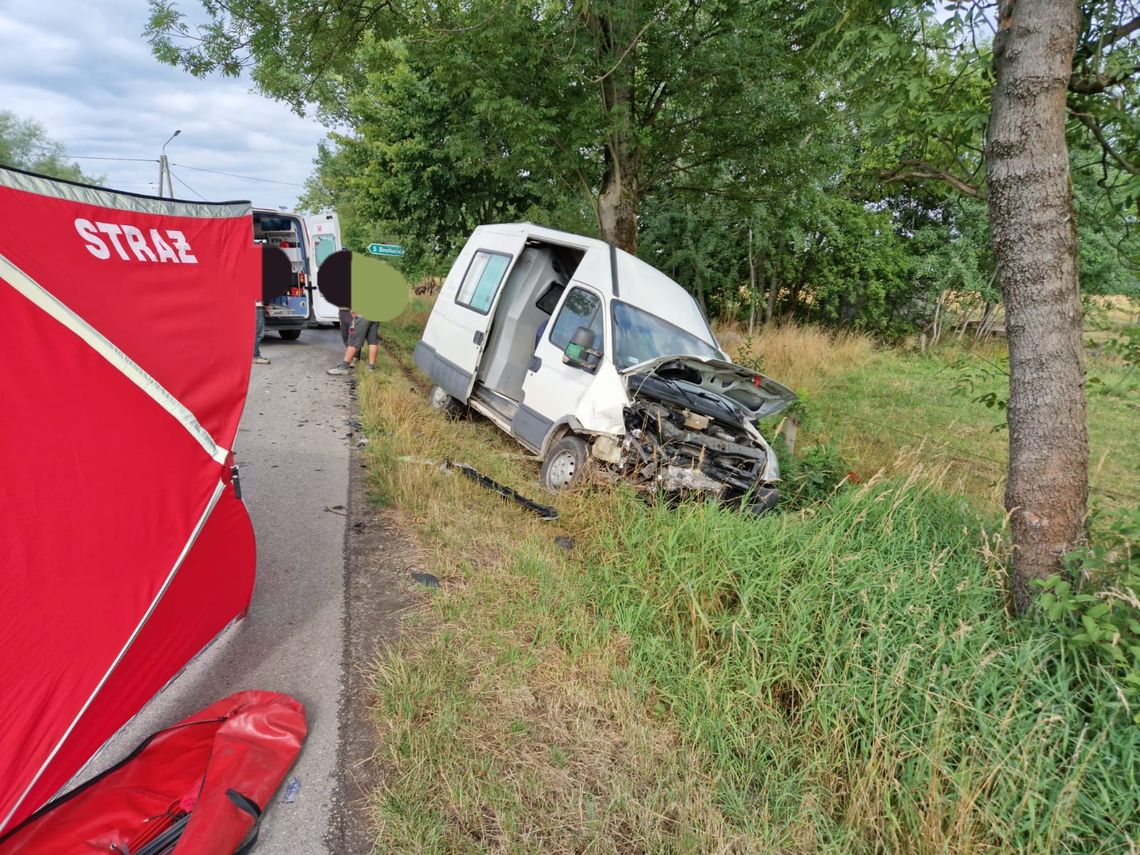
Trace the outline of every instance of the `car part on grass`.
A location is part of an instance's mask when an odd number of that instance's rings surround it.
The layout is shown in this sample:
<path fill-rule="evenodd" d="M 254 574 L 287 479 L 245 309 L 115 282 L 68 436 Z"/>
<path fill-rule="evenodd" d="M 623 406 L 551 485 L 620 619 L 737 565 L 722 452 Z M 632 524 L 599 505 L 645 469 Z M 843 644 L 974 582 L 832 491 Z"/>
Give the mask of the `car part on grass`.
<path fill-rule="evenodd" d="M 533 512 L 545 520 L 553 520 L 558 518 L 557 510 L 552 507 L 542 505 L 526 498 L 512 489 L 496 482 L 468 465 L 463 463 L 456 463 L 446 458 L 441 464 L 435 460 L 410 455 L 406 455 L 396 458 L 401 462 L 419 465 L 437 466 L 443 471 L 456 470 L 477 483 L 497 493 L 505 499 L 512 501 L 524 508 Z"/>
<path fill-rule="evenodd" d="M 543 520 L 553 520 L 559 518 L 556 508 L 542 505 L 526 498 L 514 490 L 499 483 L 480 473 L 469 465 L 445 460 L 443 468 L 457 470 L 467 477 L 484 487 L 536 514 Z"/>

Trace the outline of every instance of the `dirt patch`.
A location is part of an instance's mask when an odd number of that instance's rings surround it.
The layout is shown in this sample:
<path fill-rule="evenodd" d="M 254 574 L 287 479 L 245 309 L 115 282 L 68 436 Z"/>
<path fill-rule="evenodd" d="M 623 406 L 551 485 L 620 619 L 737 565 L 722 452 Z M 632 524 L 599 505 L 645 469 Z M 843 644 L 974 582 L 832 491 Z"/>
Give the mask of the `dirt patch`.
<path fill-rule="evenodd" d="M 382 780 L 384 766 L 376 754 L 377 732 L 371 709 L 369 669 L 380 653 L 401 638 L 402 614 L 417 603 L 410 585 L 410 574 L 417 570 L 413 540 L 400 528 L 393 513 L 374 507 L 368 499 L 364 459 L 354 442 L 349 461 L 349 497 L 345 533 L 345 579 L 344 676 L 340 711 L 337 774 L 325 843 L 333 853 L 367 853 L 373 851 L 370 799 Z"/>

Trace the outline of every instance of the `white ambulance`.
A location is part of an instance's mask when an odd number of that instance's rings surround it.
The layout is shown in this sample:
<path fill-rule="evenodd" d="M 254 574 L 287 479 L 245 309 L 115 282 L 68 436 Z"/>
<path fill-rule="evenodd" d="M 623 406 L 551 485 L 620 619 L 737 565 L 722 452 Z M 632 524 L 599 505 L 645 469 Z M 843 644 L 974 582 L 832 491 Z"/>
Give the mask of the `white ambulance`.
<path fill-rule="evenodd" d="M 253 215 L 254 242 L 282 249 L 292 265 L 292 281 L 287 293 L 266 303 L 266 327 L 277 331 L 282 339 L 297 340 L 306 326 L 338 323 L 338 308 L 327 301 L 317 288 L 318 268 L 328 256 L 342 248 L 338 218 L 335 213 L 304 215 L 291 211 L 254 208 Z"/>
<path fill-rule="evenodd" d="M 415 351 L 415 363 L 437 383 L 430 399 L 434 406 L 454 413 L 468 407 L 479 412 L 543 459 L 542 480 L 551 490 L 568 487 L 596 468 L 669 493 L 704 493 L 760 511 L 777 501 L 778 460 L 755 422 L 782 410 L 797 397 L 787 387 L 730 361 L 717 342 L 697 303 L 680 285 L 646 263 L 602 241 L 527 224 L 483 225 L 475 230 L 450 271 Z"/>

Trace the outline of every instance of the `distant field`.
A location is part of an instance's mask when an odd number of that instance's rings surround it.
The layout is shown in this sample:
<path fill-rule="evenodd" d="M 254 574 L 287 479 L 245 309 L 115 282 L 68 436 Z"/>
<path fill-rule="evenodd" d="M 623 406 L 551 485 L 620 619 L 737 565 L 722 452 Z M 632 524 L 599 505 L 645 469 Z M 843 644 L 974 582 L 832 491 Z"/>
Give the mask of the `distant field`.
<path fill-rule="evenodd" d="M 952 337 L 930 353 L 876 347 L 865 337 L 794 326 L 759 331 L 750 341 L 733 326 L 719 332 L 731 354 L 788 383 L 807 398 L 807 420 L 798 440 L 800 444 L 829 443 L 836 445 L 858 475 L 867 477 L 880 470 L 890 473 L 906 472 L 915 461 L 942 474 L 947 487 L 964 493 L 984 512 L 1001 512 L 1009 433 L 1000 427 L 1005 414 L 972 400 L 990 391 L 1005 398 L 1004 345 L 1000 342 L 971 346 Z M 1140 376 L 1128 373 L 1119 360 L 1091 353 L 1086 356 L 1088 374 L 1100 381 L 1088 387 L 1091 498 L 1094 507 L 1121 507 L 1140 503 Z M 1129 316 L 1126 302 L 1114 304 L 1112 320 L 1118 323 Z"/>

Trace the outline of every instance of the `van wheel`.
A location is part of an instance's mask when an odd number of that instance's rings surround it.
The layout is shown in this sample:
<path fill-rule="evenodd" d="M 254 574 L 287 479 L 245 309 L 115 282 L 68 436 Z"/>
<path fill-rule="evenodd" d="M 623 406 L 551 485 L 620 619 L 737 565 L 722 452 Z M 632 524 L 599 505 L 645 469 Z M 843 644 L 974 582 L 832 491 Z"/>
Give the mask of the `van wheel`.
<path fill-rule="evenodd" d="M 283 330 L 278 331 L 281 339 L 289 341 L 293 341 L 298 340 L 301 334 L 302 330 L 295 329 L 293 330 Z"/>
<path fill-rule="evenodd" d="M 541 481 L 546 488 L 556 491 L 566 489 L 583 482 L 590 468 L 590 455 L 585 441 L 575 435 L 566 435 L 551 445 L 547 452 L 540 474 Z"/>
<path fill-rule="evenodd" d="M 432 390 L 429 396 L 429 404 L 432 408 L 440 411 L 450 418 L 459 418 L 464 414 L 465 408 L 462 403 L 447 393 L 440 386 L 435 386 Z"/>

